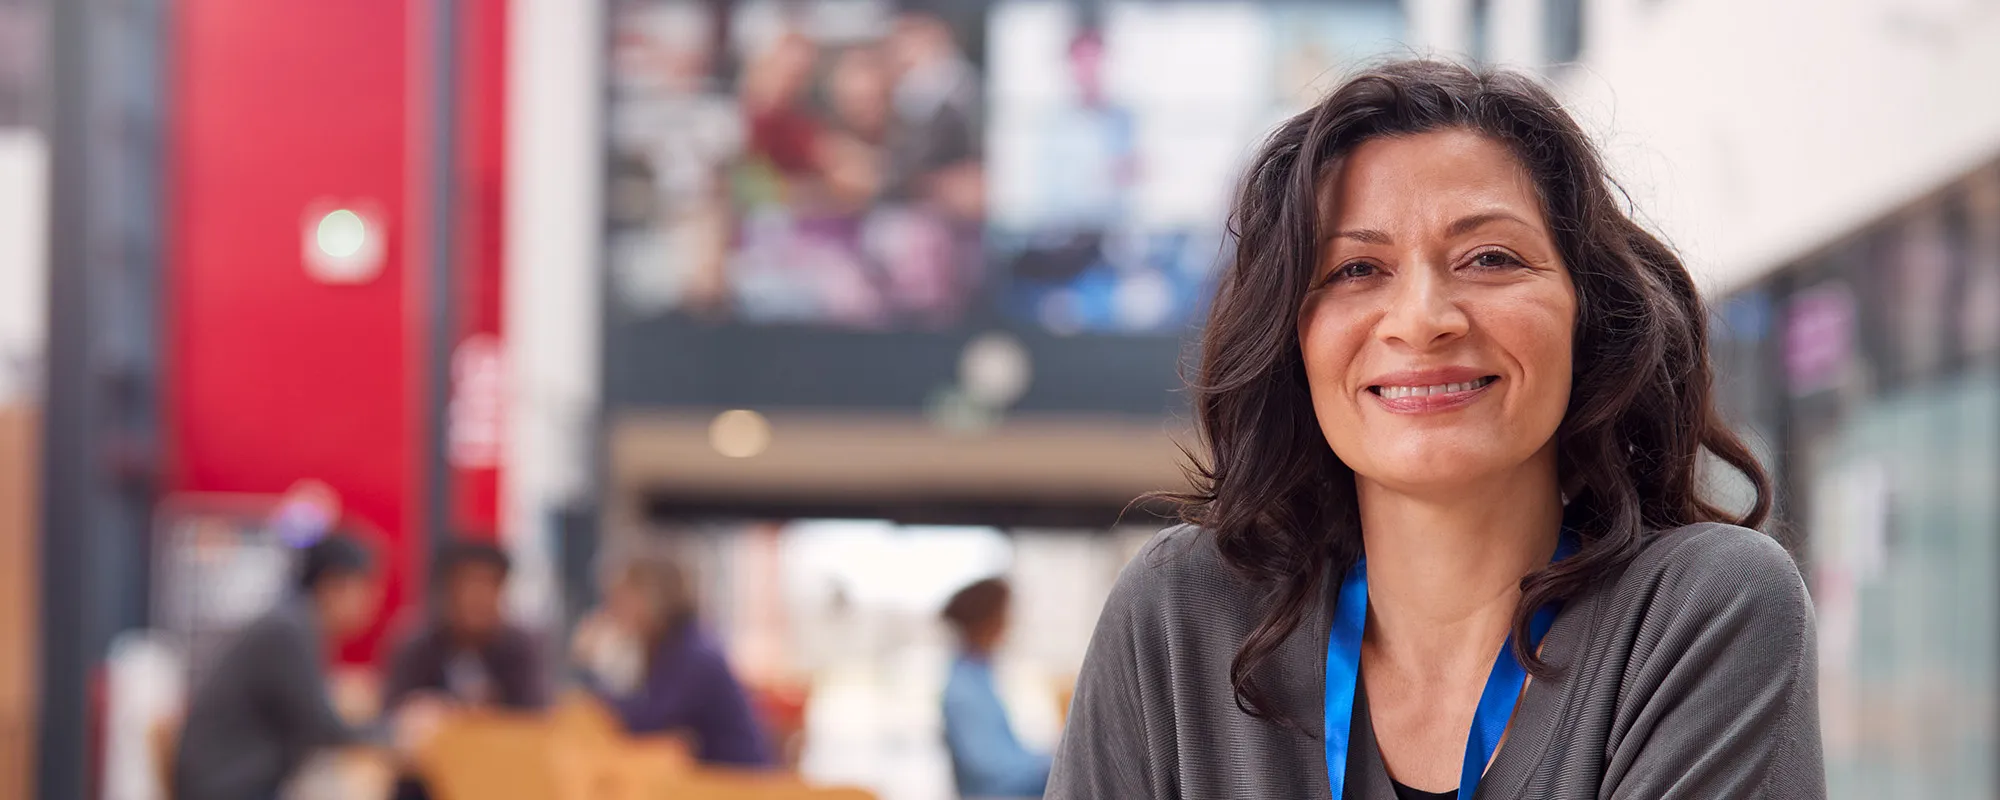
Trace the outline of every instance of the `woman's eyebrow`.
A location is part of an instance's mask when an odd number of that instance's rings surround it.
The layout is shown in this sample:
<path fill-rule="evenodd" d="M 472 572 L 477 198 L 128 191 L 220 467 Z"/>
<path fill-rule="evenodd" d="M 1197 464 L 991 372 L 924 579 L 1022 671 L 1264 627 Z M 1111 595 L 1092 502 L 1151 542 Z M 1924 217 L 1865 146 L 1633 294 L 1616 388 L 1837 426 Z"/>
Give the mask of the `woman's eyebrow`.
<path fill-rule="evenodd" d="M 1341 238 L 1351 239 L 1365 244 L 1386 246 L 1393 243 L 1392 237 L 1381 231 L 1369 229 L 1348 230 L 1336 231 L 1329 235 L 1326 240 L 1330 241 Z"/>
<path fill-rule="evenodd" d="M 1495 222 L 1511 222 L 1523 225 L 1529 225 L 1524 219 L 1510 212 L 1499 210 L 1494 210 L 1467 215 L 1448 224 L 1445 233 L 1447 237 L 1460 236 Z M 1363 228 L 1334 231 L 1326 237 L 1326 241 L 1345 238 L 1365 244 L 1384 246 L 1393 244 L 1393 237 L 1380 230 Z"/>
<path fill-rule="evenodd" d="M 1446 230 L 1446 236 L 1451 237 L 1460 236 L 1492 223 L 1509 221 L 1526 226 L 1528 223 L 1515 214 L 1500 210 L 1493 210 L 1465 216 L 1451 223 Z"/>

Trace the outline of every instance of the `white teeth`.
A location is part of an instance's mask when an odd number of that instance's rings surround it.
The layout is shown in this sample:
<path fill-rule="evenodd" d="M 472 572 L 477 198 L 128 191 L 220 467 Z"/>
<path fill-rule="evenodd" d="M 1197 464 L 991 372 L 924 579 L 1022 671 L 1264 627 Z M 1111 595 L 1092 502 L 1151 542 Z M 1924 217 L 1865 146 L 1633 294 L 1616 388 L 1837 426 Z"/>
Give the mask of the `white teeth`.
<path fill-rule="evenodd" d="M 1396 399 L 1462 392 L 1480 388 L 1488 382 L 1485 378 L 1472 381 L 1422 386 L 1381 386 L 1378 391 L 1381 396 L 1387 399 Z"/>

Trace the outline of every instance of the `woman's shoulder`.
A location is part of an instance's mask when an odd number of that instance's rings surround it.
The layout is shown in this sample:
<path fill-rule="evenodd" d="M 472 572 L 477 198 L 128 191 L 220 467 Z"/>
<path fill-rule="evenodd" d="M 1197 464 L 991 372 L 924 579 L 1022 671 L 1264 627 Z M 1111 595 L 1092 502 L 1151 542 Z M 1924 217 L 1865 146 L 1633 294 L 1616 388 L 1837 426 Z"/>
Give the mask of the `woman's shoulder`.
<path fill-rule="evenodd" d="M 1139 590 L 1171 594 L 1193 588 L 1251 590 L 1248 582 L 1241 580 L 1222 555 L 1214 532 L 1198 526 L 1183 524 L 1168 527 L 1153 535 L 1137 552 L 1121 571 L 1120 584 Z"/>
<path fill-rule="evenodd" d="M 1722 523 L 1700 523 L 1656 533 L 1620 576 L 1609 593 L 1614 606 L 1626 609 L 1631 616 L 1644 618 L 1643 628 L 1657 630 L 1743 625 L 1790 629 L 1809 623 L 1811 603 L 1795 560 L 1775 538 L 1756 530 Z"/>
<path fill-rule="evenodd" d="M 1240 575 L 1223 557 L 1214 532 L 1194 525 L 1171 526 L 1154 535 L 1123 567 L 1106 606 L 1144 609 L 1146 613 L 1170 618 L 1192 613 L 1207 615 L 1222 613 L 1252 615 L 1266 592 Z"/>
<path fill-rule="evenodd" d="M 1584 745 L 1603 747 L 1598 779 L 1618 795 L 1662 796 L 1683 785 L 1698 796 L 1822 796 L 1817 707 L 1817 650 L 1811 605 L 1794 561 L 1776 539 L 1757 531 L 1725 524 L 1701 524 L 1655 533 L 1624 574 L 1596 598 L 1601 604 L 1587 633 L 1573 640 L 1593 666 L 1578 673 L 1569 713 L 1592 719 Z"/>
<path fill-rule="evenodd" d="M 1137 566 L 1150 573 L 1177 573 L 1190 569 L 1201 570 L 1223 564 L 1214 531 L 1199 526 L 1188 524 L 1167 526 L 1149 538 L 1136 554 L 1128 566 Z"/>
<path fill-rule="evenodd" d="M 1621 582 L 1665 583 L 1692 588 L 1723 589 L 1734 587 L 1741 591 L 1776 591 L 1782 594 L 1803 586 L 1797 564 L 1789 552 L 1772 536 L 1753 529 L 1722 523 L 1698 523 L 1656 533 L 1644 546 L 1640 554 L 1626 570 Z"/>

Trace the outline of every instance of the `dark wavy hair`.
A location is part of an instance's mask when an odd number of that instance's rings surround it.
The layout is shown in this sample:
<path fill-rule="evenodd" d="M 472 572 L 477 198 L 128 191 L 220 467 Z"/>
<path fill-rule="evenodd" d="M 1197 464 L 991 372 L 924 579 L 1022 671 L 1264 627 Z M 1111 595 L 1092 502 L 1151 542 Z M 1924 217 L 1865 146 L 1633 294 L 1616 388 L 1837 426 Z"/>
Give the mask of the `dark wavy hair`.
<path fill-rule="evenodd" d="M 1525 578 L 1514 624 L 1516 654 L 1533 673 L 1546 676 L 1550 669 L 1522 645 L 1533 610 L 1620 571 L 1658 531 L 1710 520 L 1759 527 L 1771 508 L 1771 483 L 1745 444 L 1726 427 L 1712 403 L 1705 309 L 1690 275 L 1673 251 L 1629 217 L 1593 143 L 1548 91 L 1528 76 L 1429 60 L 1394 61 L 1353 76 L 1315 107 L 1284 122 L 1264 143 L 1244 179 L 1229 222 L 1236 253 L 1222 276 L 1203 336 L 1198 369 L 1188 380 L 1202 456 L 1190 453 L 1190 490 L 1166 495 L 1183 521 L 1210 529 L 1228 566 L 1269 590 L 1269 609 L 1241 645 L 1229 672 L 1239 708 L 1259 717 L 1270 707 L 1252 675 L 1299 626 L 1327 583 L 1358 559 L 1362 548 L 1353 471 L 1331 452 L 1311 404 L 1296 328 L 1322 243 L 1321 188 L 1339 161 L 1367 139 L 1453 129 L 1471 130 L 1506 145 L 1531 174 L 1578 298 L 1571 396 L 1556 436 L 1566 522 L 1581 540 L 1579 553 Z M 1738 515 L 1705 498 L 1697 476 L 1703 450 L 1746 476 L 1756 495 L 1750 510 Z"/>

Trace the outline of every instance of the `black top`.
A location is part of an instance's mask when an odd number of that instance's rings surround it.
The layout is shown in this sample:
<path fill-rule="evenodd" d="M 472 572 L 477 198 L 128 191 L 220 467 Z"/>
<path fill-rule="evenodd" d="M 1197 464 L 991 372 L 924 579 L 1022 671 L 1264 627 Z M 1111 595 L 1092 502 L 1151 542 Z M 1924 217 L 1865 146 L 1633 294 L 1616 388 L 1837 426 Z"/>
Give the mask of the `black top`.
<path fill-rule="evenodd" d="M 512 626 L 504 627 L 482 646 L 470 649 L 460 647 L 442 627 L 434 623 L 415 632 L 399 645 L 392 659 L 384 693 L 385 707 L 393 709 L 415 692 L 437 692 L 468 704 L 510 709 L 536 709 L 548 705 L 549 691 L 539 646 L 532 636 Z"/>
<path fill-rule="evenodd" d="M 1414 789 L 1392 779 L 1392 785 L 1398 800 L 1457 800 L 1458 794 L 1456 789 L 1447 792 L 1435 793 Z"/>

